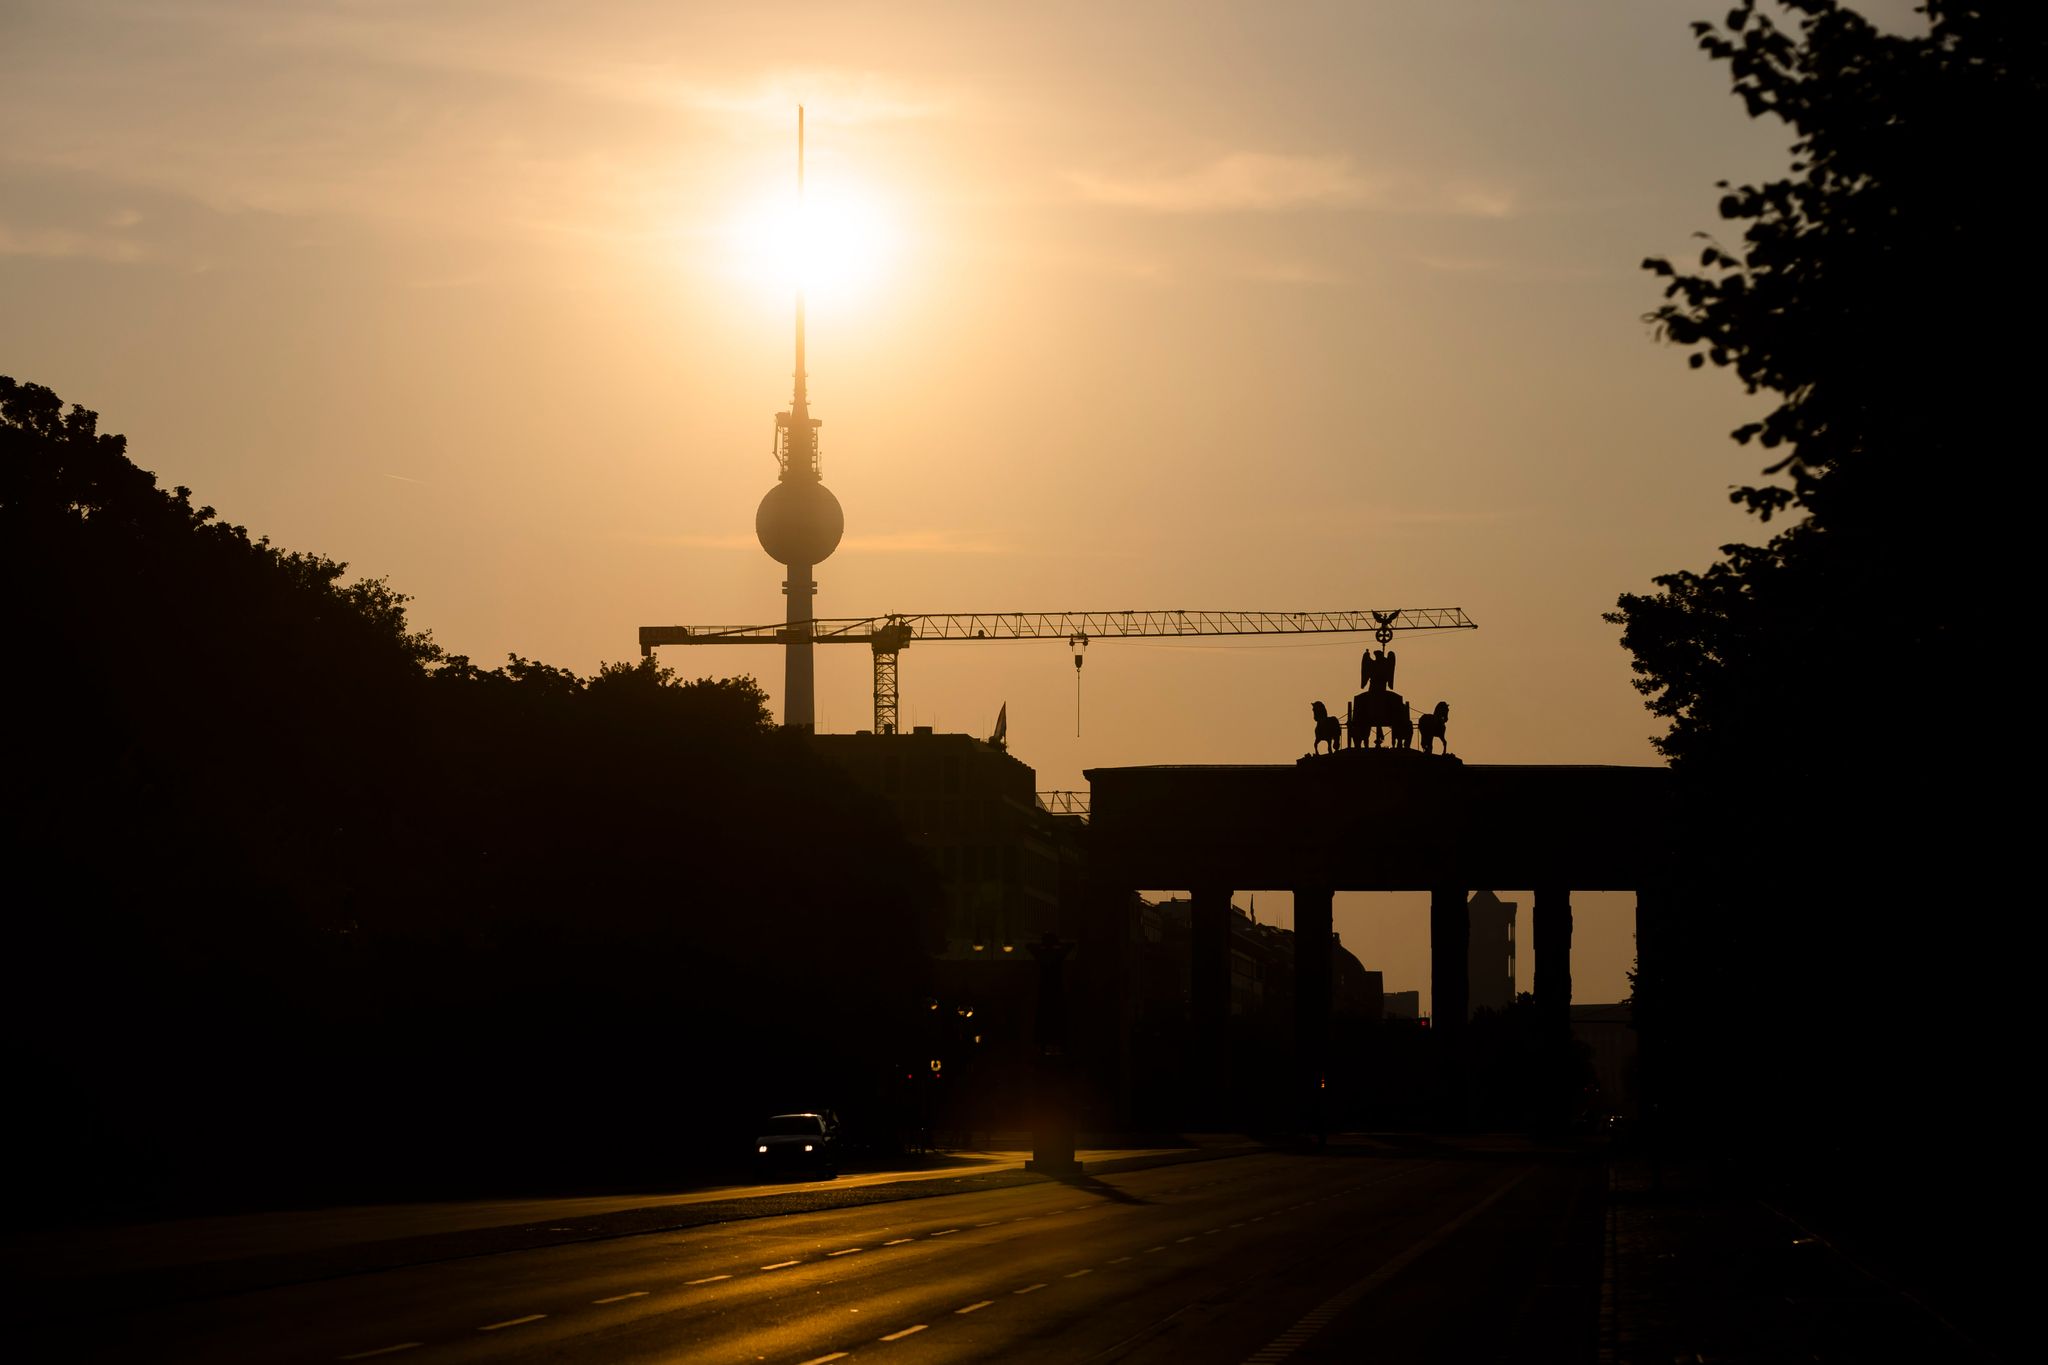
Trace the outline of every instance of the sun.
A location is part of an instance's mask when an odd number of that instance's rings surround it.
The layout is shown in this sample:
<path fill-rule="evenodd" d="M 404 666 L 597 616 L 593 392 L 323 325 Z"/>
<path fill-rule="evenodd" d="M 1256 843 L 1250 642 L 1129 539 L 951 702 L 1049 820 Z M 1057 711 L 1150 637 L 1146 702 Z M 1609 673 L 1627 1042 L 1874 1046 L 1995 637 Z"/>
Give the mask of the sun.
<path fill-rule="evenodd" d="M 785 297 L 802 288 L 809 302 L 826 305 L 863 299 L 872 293 L 888 271 L 897 241 L 895 226 L 880 197 L 850 184 L 812 183 L 799 203 L 795 190 L 761 196 L 734 218 L 729 234 L 735 275 Z"/>

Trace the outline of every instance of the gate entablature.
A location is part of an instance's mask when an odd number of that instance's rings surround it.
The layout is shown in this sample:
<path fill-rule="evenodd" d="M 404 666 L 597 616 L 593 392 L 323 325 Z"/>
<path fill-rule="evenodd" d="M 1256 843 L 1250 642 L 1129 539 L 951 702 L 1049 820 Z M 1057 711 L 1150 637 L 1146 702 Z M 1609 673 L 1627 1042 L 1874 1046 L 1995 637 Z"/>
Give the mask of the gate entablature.
<path fill-rule="evenodd" d="M 1131 888 L 1185 888 L 1203 884 L 1250 888 L 1313 886 L 1358 891 L 1432 891 L 1447 887 L 1558 886 L 1579 890 L 1631 890 L 1668 881 L 1667 848 L 1677 801 L 1676 776 L 1669 768 L 1577 765 L 1478 765 L 1390 750 L 1284 765 L 1123 767 L 1090 769 L 1091 857 L 1100 874 Z"/>

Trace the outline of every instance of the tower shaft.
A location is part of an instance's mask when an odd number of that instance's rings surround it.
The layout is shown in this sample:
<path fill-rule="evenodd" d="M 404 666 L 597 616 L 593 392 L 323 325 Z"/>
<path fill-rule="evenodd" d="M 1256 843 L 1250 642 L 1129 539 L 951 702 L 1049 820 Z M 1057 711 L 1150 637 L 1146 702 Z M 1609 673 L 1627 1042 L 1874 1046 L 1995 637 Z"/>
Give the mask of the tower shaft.
<path fill-rule="evenodd" d="M 815 727 L 814 647 L 811 624 L 814 618 L 816 585 L 812 565 L 790 565 L 784 587 L 786 598 L 786 621 L 784 711 L 784 725 L 810 730 Z"/>

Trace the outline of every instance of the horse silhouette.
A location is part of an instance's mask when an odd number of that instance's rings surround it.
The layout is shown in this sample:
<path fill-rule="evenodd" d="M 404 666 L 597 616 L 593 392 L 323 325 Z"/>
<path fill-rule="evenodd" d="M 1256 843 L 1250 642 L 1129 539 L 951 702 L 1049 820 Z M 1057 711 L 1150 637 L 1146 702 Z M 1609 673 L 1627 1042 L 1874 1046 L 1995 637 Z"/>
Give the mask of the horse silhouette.
<path fill-rule="evenodd" d="M 1443 753 L 1449 754 L 1446 733 L 1449 710 L 1447 702 L 1440 701 L 1431 712 L 1421 716 L 1418 723 L 1425 753 L 1433 753 L 1433 743 L 1443 743 Z"/>
<path fill-rule="evenodd" d="M 1326 744 L 1328 753 L 1334 754 L 1339 748 L 1342 738 L 1342 721 L 1329 714 L 1324 704 L 1318 700 L 1311 703 L 1315 722 L 1315 747 L 1312 752 L 1322 750 Z"/>

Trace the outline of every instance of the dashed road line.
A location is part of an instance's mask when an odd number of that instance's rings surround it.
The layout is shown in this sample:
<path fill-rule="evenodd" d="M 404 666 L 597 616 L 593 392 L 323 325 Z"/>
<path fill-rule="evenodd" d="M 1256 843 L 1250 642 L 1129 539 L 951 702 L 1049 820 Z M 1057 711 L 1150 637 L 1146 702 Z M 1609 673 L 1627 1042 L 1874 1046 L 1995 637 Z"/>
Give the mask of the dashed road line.
<path fill-rule="evenodd" d="M 904 1237 L 885 1242 L 882 1246 L 894 1246 L 908 1243 L 915 1239 L 908 1237 Z"/>
<path fill-rule="evenodd" d="M 842 1351 L 815 1357 L 800 1364 L 803 1365 L 828 1365 L 828 1363 L 846 1358 L 850 1353 Z"/>
<path fill-rule="evenodd" d="M 1045 1283 L 1041 1282 L 1032 1284 L 1012 1292 L 1016 1295 L 1025 1295 L 1047 1287 Z"/>
<path fill-rule="evenodd" d="M 918 1324 L 897 1332 L 885 1335 L 878 1339 L 883 1342 L 893 1342 L 926 1330 L 928 1325 Z"/>
<path fill-rule="evenodd" d="M 1191 1242 L 1196 1239 L 1193 1234 L 1176 1239 L 1176 1244 L 1183 1244 Z"/>
<path fill-rule="evenodd" d="M 1148 1254 L 1163 1251 L 1165 1248 L 1163 1244 L 1145 1248 L 1145 1254 Z"/>
<path fill-rule="evenodd" d="M 961 1230 L 958 1227 L 945 1229 L 928 1234 L 928 1236 L 934 1238 L 952 1234 Z"/>
<path fill-rule="evenodd" d="M 1216 1235 L 1225 1229 L 1219 1227 L 1206 1230 L 1202 1236 Z"/>
<path fill-rule="evenodd" d="M 546 1314 L 536 1313 L 479 1327 L 478 1332 L 491 1332 L 522 1325 L 545 1318 Z"/>
<path fill-rule="evenodd" d="M 980 1301 L 955 1310 L 956 1315 L 962 1315 L 969 1314 L 992 1305 L 993 1301 Z"/>
<path fill-rule="evenodd" d="M 828 1257 L 838 1257 L 859 1252 L 865 1249 L 861 1247 L 854 1247 L 828 1253 Z"/>
<path fill-rule="evenodd" d="M 409 1342 L 343 1355 L 337 1358 L 342 1361 L 354 1361 L 389 1355 L 418 1348 L 424 1344 L 420 1342 Z"/>
<path fill-rule="evenodd" d="M 1093 1273 L 1093 1267 L 1088 1268 L 1083 1268 L 1067 1274 L 1062 1278 L 1071 1279 L 1078 1278 Z"/>
<path fill-rule="evenodd" d="M 1004 1220 L 992 1220 L 987 1222 L 978 1223 L 974 1225 L 977 1228 L 985 1228 L 999 1225 Z"/>
<path fill-rule="evenodd" d="M 771 1271 L 796 1265 L 801 1264 L 800 1258 L 759 1267 L 763 1271 Z"/>
<path fill-rule="evenodd" d="M 731 1274 L 720 1274 L 684 1282 L 688 1286 L 693 1286 L 711 1283 L 732 1278 Z"/>
<path fill-rule="evenodd" d="M 1123 1263 L 1132 1259 L 1131 1255 L 1125 1255 L 1110 1260 L 1108 1264 L 1114 1265 Z"/>
<path fill-rule="evenodd" d="M 596 1305 L 603 1305 L 615 1303 L 647 1295 L 649 1291 L 632 1291 L 592 1301 Z"/>

